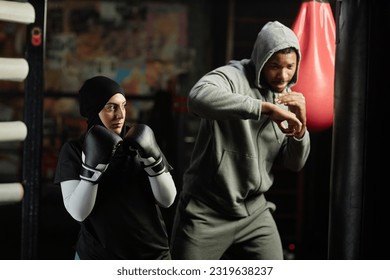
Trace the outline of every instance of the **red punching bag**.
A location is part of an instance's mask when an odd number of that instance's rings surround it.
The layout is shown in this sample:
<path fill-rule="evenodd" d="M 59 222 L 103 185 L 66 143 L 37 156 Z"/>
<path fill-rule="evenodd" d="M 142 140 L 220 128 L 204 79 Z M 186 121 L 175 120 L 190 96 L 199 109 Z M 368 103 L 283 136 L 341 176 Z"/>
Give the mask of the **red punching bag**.
<path fill-rule="evenodd" d="M 302 54 L 297 84 L 293 88 L 294 91 L 300 92 L 305 96 L 306 102 L 307 124 L 309 131 L 320 131 L 331 127 L 333 123 L 334 85 L 335 47 L 335 23 L 332 11 L 328 1 L 303 1 L 300 8 L 299 13 L 292 27 L 299 40 Z"/>

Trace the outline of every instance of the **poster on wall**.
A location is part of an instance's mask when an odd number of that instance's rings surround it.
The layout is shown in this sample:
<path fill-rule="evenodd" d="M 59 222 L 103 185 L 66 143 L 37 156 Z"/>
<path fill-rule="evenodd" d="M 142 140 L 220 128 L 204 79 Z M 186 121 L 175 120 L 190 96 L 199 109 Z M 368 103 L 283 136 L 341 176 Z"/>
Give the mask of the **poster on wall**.
<path fill-rule="evenodd" d="M 188 70 L 181 67 L 187 64 L 181 60 L 187 56 L 187 12 L 185 6 L 178 4 L 150 3 L 130 4 L 126 1 L 115 2 L 99 1 L 58 1 L 48 3 L 46 67 L 46 91 L 75 93 L 84 80 L 94 75 L 105 75 L 111 77 L 121 84 L 128 95 L 150 95 L 156 90 L 165 89 L 170 81 L 182 72 Z"/>

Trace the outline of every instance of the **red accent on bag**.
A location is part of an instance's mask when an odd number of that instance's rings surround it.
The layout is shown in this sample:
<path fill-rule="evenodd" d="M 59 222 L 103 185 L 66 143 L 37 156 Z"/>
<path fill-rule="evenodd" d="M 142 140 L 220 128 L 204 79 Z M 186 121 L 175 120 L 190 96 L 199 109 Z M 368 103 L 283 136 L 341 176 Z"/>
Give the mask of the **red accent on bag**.
<path fill-rule="evenodd" d="M 325 1 L 304 1 L 301 5 L 297 18 L 293 24 L 292 29 L 298 37 L 300 43 L 302 58 L 300 64 L 299 74 L 297 83 L 292 89 L 303 94 L 306 100 L 307 126 L 310 131 L 320 131 L 328 128 L 333 125 L 334 99 L 335 48 L 336 50 L 335 41 L 335 23 L 331 8 L 329 3 Z"/>

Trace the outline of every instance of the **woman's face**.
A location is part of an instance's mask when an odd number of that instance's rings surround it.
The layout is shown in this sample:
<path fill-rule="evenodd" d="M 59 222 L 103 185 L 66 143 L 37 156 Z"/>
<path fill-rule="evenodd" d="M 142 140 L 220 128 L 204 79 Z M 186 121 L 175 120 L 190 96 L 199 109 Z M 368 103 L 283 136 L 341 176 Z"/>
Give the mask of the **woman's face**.
<path fill-rule="evenodd" d="M 295 52 L 291 52 L 289 53 L 275 53 L 266 63 L 263 68 L 263 74 L 267 83 L 274 92 L 282 93 L 293 78 L 297 68 L 297 56 Z"/>
<path fill-rule="evenodd" d="M 105 105 L 101 111 L 99 112 L 99 116 L 102 122 L 106 128 L 114 132 L 119 135 L 120 134 L 125 123 L 126 113 L 126 98 L 122 94 L 118 93 L 113 95 Z"/>

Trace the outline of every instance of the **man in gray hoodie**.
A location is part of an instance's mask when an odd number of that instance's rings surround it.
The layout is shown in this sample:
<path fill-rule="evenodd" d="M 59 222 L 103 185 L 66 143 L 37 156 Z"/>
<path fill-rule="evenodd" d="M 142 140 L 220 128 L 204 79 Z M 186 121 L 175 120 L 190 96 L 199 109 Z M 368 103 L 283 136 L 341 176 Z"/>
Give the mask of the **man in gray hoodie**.
<path fill-rule="evenodd" d="M 200 126 L 189 167 L 184 174 L 184 183 L 177 209 L 171 239 L 172 259 L 266 259 L 270 260 L 283 259 L 283 251 L 280 236 L 272 214 L 275 206 L 266 200 L 264 193 L 272 186 L 274 179 L 272 168 L 276 165 L 295 171 L 302 170 L 310 152 L 310 142 L 309 133 L 306 128 L 306 111 L 304 94 L 290 90 L 297 81 L 301 53 L 298 40 L 293 31 L 279 22 L 275 21 L 266 24 L 258 34 L 250 59 L 233 61 L 206 74 L 194 86 L 189 94 L 188 105 L 189 111 L 201 118 Z"/>

